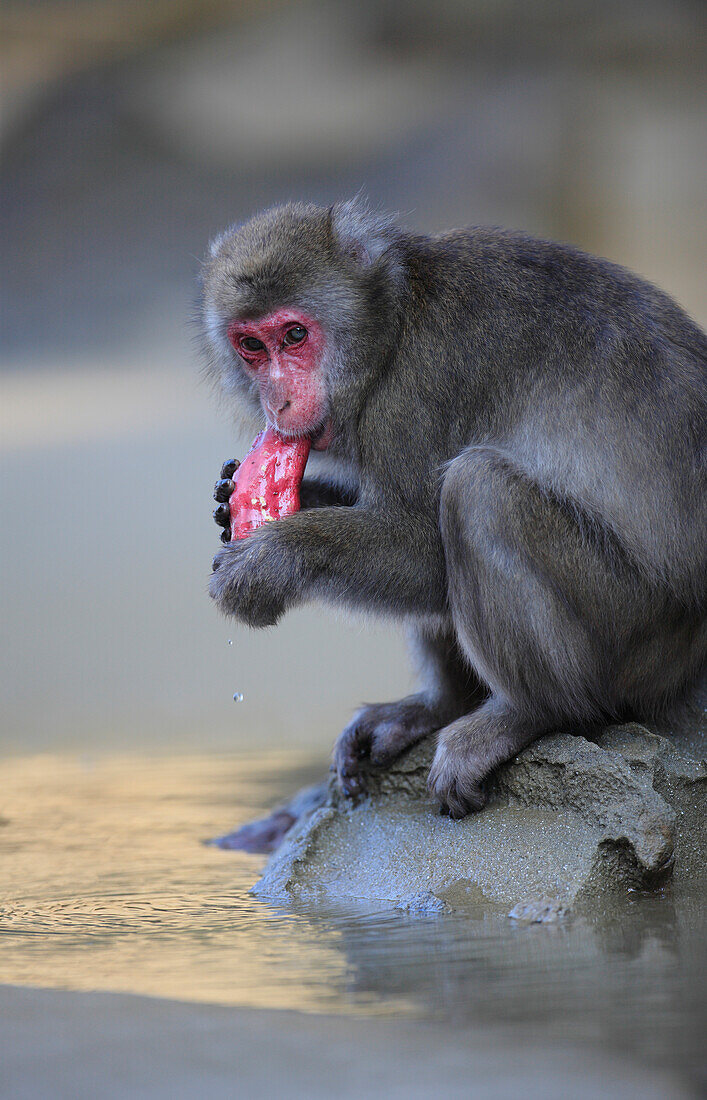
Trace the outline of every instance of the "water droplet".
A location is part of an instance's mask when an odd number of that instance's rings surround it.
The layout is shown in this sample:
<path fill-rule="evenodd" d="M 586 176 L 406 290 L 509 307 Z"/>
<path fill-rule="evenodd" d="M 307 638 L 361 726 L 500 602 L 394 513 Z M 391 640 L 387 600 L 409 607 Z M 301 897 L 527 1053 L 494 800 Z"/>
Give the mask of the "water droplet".
<path fill-rule="evenodd" d="M 231 640 L 230 637 L 227 641 L 227 645 L 230 646 L 234 645 L 233 644 L 232 638 Z"/>
<path fill-rule="evenodd" d="M 243 693 L 237 692 L 233 694 L 233 700 L 236 702 L 242 702 L 244 699 Z"/>

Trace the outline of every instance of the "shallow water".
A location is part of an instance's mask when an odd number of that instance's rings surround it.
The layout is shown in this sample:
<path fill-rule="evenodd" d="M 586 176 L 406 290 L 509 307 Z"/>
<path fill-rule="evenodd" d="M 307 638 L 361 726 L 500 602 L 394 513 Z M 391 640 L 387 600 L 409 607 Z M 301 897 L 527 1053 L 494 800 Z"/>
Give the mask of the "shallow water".
<path fill-rule="evenodd" d="M 121 991 L 198 1002 L 342 1014 L 401 1015 L 522 1027 L 524 1033 L 628 1053 L 655 1065 L 678 1068 L 697 1080 L 703 1066 L 705 958 L 702 896 L 698 889 L 674 897 L 669 888 L 656 897 L 631 896 L 591 922 L 577 920 L 557 925 L 519 925 L 480 898 L 470 914 L 423 917 L 359 906 L 275 908 L 248 895 L 265 858 L 215 849 L 199 843 L 259 815 L 295 789 L 322 777 L 326 762 L 301 755 L 273 752 L 249 756 L 200 755 L 36 756 L 3 760 L 0 840 L 0 982 L 77 990 Z"/>

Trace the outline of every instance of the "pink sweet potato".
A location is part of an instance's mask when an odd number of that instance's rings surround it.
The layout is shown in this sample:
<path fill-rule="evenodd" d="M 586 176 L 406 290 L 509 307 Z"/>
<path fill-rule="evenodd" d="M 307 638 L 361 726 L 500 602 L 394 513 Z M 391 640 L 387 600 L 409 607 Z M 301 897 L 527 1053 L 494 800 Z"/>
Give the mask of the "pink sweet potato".
<path fill-rule="evenodd" d="M 242 538 L 263 524 L 298 511 L 300 506 L 299 491 L 311 445 L 308 438 L 291 440 L 285 439 L 271 427 L 259 434 L 234 475 L 235 488 L 229 500 L 232 541 Z"/>

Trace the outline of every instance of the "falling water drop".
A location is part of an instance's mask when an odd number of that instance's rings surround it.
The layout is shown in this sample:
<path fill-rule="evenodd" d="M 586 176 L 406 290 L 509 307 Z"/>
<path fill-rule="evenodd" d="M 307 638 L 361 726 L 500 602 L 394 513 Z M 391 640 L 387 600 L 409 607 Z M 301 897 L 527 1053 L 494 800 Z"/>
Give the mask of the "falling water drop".
<path fill-rule="evenodd" d="M 236 702 L 242 702 L 244 699 L 243 693 L 237 692 L 233 694 L 233 700 Z"/>
<path fill-rule="evenodd" d="M 232 638 L 231 640 L 230 637 L 227 641 L 227 645 L 230 646 L 234 645 L 233 644 Z"/>

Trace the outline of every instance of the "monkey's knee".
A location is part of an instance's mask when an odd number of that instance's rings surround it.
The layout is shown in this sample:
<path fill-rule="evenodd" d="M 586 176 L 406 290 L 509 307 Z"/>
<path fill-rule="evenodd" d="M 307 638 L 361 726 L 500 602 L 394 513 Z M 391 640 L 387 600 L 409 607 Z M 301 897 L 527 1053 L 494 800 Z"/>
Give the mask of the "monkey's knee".
<path fill-rule="evenodd" d="M 520 708 L 560 720 L 567 714 L 588 719 L 596 713 L 603 680 L 590 614 L 583 618 L 572 585 L 572 570 L 582 563 L 582 542 L 568 520 L 521 469 L 500 448 L 472 447 L 450 465 L 443 488 L 441 522 L 448 571 L 449 601 L 457 633 L 471 663 L 498 696 L 512 699 Z M 585 578 L 576 578 L 577 588 L 586 583 Z"/>

